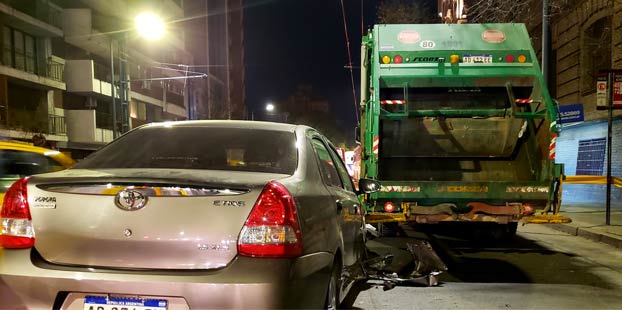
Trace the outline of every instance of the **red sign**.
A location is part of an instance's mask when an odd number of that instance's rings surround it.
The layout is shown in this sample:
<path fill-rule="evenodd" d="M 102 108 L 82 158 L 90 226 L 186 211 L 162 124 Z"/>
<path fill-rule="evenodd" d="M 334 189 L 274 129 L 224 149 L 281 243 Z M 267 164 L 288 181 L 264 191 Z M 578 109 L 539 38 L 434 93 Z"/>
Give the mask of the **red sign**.
<path fill-rule="evenodd" d="M 613 84 L 613 103 L 612 107 L 615 109 L 622 109 L 622 72 L 615 72 L 613 78 L 614 83 Z"/>
<path fill-rule="evenodd" d="M 502 31 L 498 30 L 486 30 L 481 35 L 483 40 L 490 43 L 502 43 L 506 38 L 505 34 Z"/>
<path fill-rule="evenodd" d="M 600 71 L 597 79 L 596 92 L 596 97 L 597 109 L 607 109 L 609 105 L 611 100 L 612 100 L 611 104 L 613 109 L 622 109 L 622 71 L 616 70 L 608 72 L 604 71 Z M 608 83 L 608 74 L 612 74 L 613 86 L 613 96 L 610 96 L 609 92 Z"/>
<path fill-rule="evenodd" d="M 420 34 L 417 32 L 413 30 L 404 30 L 399 33 L 397 39 L 401 42 L 407 44 L 414 44 L 418 42 L 421 38 Z"/>

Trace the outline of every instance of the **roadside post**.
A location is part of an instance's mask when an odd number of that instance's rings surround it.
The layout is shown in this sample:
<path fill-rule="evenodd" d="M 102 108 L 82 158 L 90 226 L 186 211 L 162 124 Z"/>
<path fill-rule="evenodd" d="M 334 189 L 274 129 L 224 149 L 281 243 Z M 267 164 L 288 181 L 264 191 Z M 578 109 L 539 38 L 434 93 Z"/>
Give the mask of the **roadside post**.
<path fill-rule="evenodd" d="M 607 177 L 606 200 L 606 225 L 610 225 L 611 209 L 611 188 L 612 182 L 611 169 L 612 147 L 612 129 L 613 109 L 622 109 L 622 70 L 608 69 L 610 70 L 600 70 L 597 82 L 597 109 L 601 110 L 606 109 L 608 110 L 608 122 L 607 145 Z"/>

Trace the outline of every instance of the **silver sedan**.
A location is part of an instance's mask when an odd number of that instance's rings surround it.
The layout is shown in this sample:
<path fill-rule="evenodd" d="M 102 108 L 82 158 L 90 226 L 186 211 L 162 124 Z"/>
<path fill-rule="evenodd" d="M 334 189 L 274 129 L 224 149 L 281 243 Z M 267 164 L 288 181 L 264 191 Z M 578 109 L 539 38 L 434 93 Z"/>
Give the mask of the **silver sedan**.
<path fill-rule="evenodd" d="M 1 213 L 0 252 L 0 308 L 128 309 L 283 308 L 335 308 L 359 275 L 364 246 L 363 213 L 357 194 L 375 191 L 379 183 L 361 179 L 360 191 L 355 190 L 342 161 L 328 140 L 311 127 L 273 123 L 237 121 L 189 121 L 149 124 L 131 131 L 80 162 L 72 169 L 20 179 L 6 193 Z"/>

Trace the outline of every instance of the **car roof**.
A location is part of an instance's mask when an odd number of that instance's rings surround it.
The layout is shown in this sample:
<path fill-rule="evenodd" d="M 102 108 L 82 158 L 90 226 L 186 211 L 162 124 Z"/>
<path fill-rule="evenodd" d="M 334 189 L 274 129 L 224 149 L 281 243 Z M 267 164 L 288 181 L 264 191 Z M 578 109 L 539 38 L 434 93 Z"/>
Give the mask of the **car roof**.
<path fill-rule="evenodd" d="M 35 153 L 40 154 L 53 159 L 58 162 L 66 168 L 71 166 L 76 163 L 72 158 L 56 150 L 35 146 L 24 142 L 0 141 L 0 150 L 13 150 L 17 151 Z"/>
<path fill-rule="evenodd" d="M 232 120 L 195 120 L 191 121 L 175 121 L 152 123 L 142 126 L 139 128 L 154 127 L 201 127 L 224 128 L 234 128 L 253 129 L 266 130 L 281 131 L 294 132 L 298 128 L 306 126 L 282 123 L 258 121 Z"/>

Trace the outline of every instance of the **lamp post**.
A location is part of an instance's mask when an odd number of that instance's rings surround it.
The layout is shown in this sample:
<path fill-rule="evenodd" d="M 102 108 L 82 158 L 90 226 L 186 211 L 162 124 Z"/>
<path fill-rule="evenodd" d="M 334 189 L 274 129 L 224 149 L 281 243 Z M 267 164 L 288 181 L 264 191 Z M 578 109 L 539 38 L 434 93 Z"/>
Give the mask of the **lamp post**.
<path fill-rule="evenodd" d="M 144 12 L 137 15 L 134 20 L 137 33 L 141 36 L 149 40 L 156 40 L 161 38 L 165 32 L 165 25 L 161 18 L 154 14 L 149 12 Z M 120 41 L 112 34 L 110 42 L 111 89 L 112 105 L 113 139 L 118 138 L 117 123 L 117 107 L 115 95 L 114 60 L 114 44 L 116 40 L 118 46 L 125 45 L 125 37 Z M 120 92 L 119 96 L 122 103 L 125 101 L 125 105 L 129 105 L 128 98 L 128 81 L 126 81 L 126 71 L 124 70 L 123 61 L 120 54 L 124 52 L 119 47 L 121 64 L 120 69 L 120 79 L 119 83 L 120 87 Z M 125 119 L 128 113 L 128 109 L 123 109 L 124 117 Z"/>

